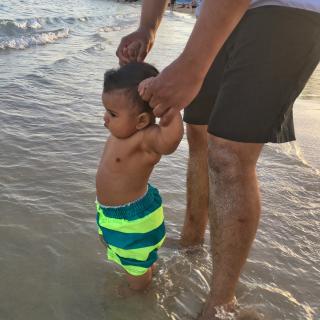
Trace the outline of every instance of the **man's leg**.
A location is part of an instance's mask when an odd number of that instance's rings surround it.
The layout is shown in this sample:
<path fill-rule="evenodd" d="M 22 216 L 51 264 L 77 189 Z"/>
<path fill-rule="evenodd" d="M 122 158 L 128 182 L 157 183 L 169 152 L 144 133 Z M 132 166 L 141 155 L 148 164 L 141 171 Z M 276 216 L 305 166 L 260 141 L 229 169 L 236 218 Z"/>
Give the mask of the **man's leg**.
<path fill-rule="evenodd" d="M 189 147 L 189 154 L 187 174 L 187 203 L 186 214 L 180 242 L 184 247 L 202 244 L 204 240 L 204 236 L 208 218 L 208 206 L 209 202 L 208 197 L 208 167 L 207 136 L 207 125 L 193 125 L 187 124 L 187 136 Z"/>
<path fill-rule="evenodd" d="M 256 163 L 262 150 L 263 144 L 235 142 L 208 135 L 208 155 L 210 192 L 209 207 L 209 216 L 213 257 L 213 268 L 211 290 L 200 320 L 215 319 L 216 307 L 226 305 L 228 310 L 228 303 L 231 308 L 235 293 L 235 289 L 243 266 L 246 260 L 257 230 L 260 212 L 260 204 L 258 184 L 256 174 Z"/>

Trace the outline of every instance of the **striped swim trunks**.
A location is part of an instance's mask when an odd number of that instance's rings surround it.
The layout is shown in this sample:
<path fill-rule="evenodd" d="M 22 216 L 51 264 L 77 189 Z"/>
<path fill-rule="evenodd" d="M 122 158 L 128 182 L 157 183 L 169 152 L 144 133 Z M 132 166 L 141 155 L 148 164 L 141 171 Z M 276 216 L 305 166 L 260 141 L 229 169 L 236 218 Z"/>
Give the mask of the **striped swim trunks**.
<path fill-rule="evenodd" d="M 164 241 L 165 237 L 165 230 L 162 200 L 158 190 L 150 185 L 148 185 L 148 189 L 145 195 L 133 202 L 120 206 L 105 206 L 96 201 L 97 215 L 98 232 L 108 247 L 107 254 L 108 259 L 115 262 L 120 265 L 130 274 L 134 276 L 139 276 L 144 274 L 158 258 L 157 252 Z"/>

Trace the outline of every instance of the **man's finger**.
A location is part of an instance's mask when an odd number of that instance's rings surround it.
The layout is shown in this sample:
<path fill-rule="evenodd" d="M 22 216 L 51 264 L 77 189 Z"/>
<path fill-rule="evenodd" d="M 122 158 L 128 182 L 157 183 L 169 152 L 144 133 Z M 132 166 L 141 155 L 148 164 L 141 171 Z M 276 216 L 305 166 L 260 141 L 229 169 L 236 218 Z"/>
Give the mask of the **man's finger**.
<path fill-rule="evenodd" d="M 155 78 L 149 78 L 144 80 L 139 84 L 138 89 L 138 91 L 143 100 L 147 101 L 151 101 L 150 100 L 152 96 L 152 92 L 153 92 L 151 87 L 153 82 L 153 79 Z"/>
<path fill-rule="evenodd" d="M 155 108 L 161 104 L 161 102 L 157 96 L 156 95 L 152 95 L 151 100 L 150 98 L 149 103 L 150 107 L 154 109 Z"/>
<path fill-rule="evenodd" d="M 143 62 L 147 54 L 147 47 L 145 43 L 141 43 L 140 46 L 138 53 L 137 60 L 139 62 Z"/>
<path fill-rule="evenodd" d="M 122 60 L 124 58 L 123 55 L 124 51 L 123 53 L 124 48 L 128 45 L 126 45 L 126 42 L 123 38 L 120 42 L 120 43 L 116 51 L 116 54 L 118 58 Z"/>
<path fill-rule="evenodd" d="M 145 91 L 147 87 L 149 82 L 148 79 L 144 79 L 146 80 L 141 81 L 138 86 L 138 90 L 139 94 L 141 97 L 143 96 Z"/>
<path fill-rule="evenodd" d="M 122 47 L 124 48 L 118 49 L 116 53 L 119 59 L 119 64 L 122 66 L 128 63 L 129 62 L 128 53 L 127 47 Z"/>
<path fill-rule="evenodd" d="M 146 87 L 144 90 L 143 95 L 141 96 L 144 101 L 150 101 L 150 100 L 152 96 L 152 89 L 151 91 L 150 87 Z"/>
<path fill-rule="evenodd" d="M 153 112 L 156 117 L 160 117 L 164 116 L 164 115 L 170 107 L 166 106 L 168 105 L 161 104 L 159 104 L 153 108 Z"/>
<path fill-rule="evenodd" d="M 138 90 L 141 95 L 147 87 L 152 83 L 152 79 L 155 77 L 151 77 L 146 79 L 145 79 L 142 81 L 140 83 L 138 87 Z"/>
<path fill-rule="evenodd" d="M 136 61 L 137 59 L 138 53 L 140 49 L 141 44 L 138 42 L 134 42 L 132 43 L 127 47 L 128 51 L 128 56 L 131 62 L 132 61 Z"/>

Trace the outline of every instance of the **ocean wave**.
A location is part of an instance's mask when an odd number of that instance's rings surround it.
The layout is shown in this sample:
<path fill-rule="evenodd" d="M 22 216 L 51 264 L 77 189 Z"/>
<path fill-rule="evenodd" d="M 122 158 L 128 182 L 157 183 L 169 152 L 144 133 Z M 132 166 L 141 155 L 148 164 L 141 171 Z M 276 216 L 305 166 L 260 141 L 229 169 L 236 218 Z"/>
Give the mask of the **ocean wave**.
<path fill-rule="evenodd" d="M 38 29 L 42 28 L 45 21 L 44 19 L 40 18 L 30 18 L 32 19 L 27 19 L 7 20 L 0 20 L 0 32 L 6 34 L 11 31 L 25 30 L 28 29 Z"/>
<path fill-rule="evenodd" d="M 94 21 L 98 17 L 81 16 L 83 17 L 35 17 L 27 19 L 16 19 L 12 20 L 4 19 L 0 19 L 0 35 L 4 36 L 13 34 L 11 33 L 23 32 L 33 30 L 41 29 L 47 27 L 45 26 L 50 26 L 63 27 L 74 24 L 79 23 Z"/>
<path fill-rule="evenodd" d="M 109 32 L 120 31 L 122 30 L 121 26 L 103 26 L 105 27 L 101 27 L 99 30 L 99 32 Z"/>
<path fill-rule="evenodd" d="M 105 50 L 105 46 L 103 44 L 99 43 L 97 44 L 96 44 L 90 47 L 83 50 L 83 52 L 88 53 L 93 53 L 97 51 L 103 51 Z"/>
<path fill-rule="evenodd" d="M 128 14 L 130 15 L 106 16 L 80 16 L 76 17 L 72 16 L 42 17 L 34 17 L 26 19 L 0 19 L 0 48 L 17 48 L 25 47 L 26 38 L 33 38 L 32 45 L 39 38 L 38 32 L 42 31 L 49 34 L 52 29 L 74 29 L 74 26 L 80 26 L 84 24 L 92 24 L 92 26 L 97 26 L 98 32 L 114 32 L 129 28 L 136 24 L 137 16 Z M 108 25 L 104 26 L 102 24 L 106 21 L 112 21 Z M 12 37 L 16 40 L 11 40 Z M 13 43 L 18 41 L 18 43 Z"/>
<path fill-rule="evenodd" d="M 27 35 L 13 38 L 8 37 L 0 40 L 0 50 L 11 49 L 24 49 L 32 46 L 39 45 L 44 45 L 48 43 L 52 43 L 59 39 L 68 37 L 69 33 L 69 28 L 64 28 L 58 30 Z"/>
<path fill-rule="evenodd" d="M 114 24 L 112 25 L 108 25 L 100 27 L 98 31 L 101 32 L 107 32 L 105 33 L 111 32 L 115 32 L 130 28 L 136 25 L 136 20 L 120 20 L 118 21 L 114 21 Z"/>
<path fill-rule="evenodd" d="M 0 28 L 5 28 L 3 27 L 18 29 L 38 29 L 42 27 L 42 19 L 38 18 L 31 18 L 33 19 L 19 20 L 21 19 L 13 20 L 0 20 Z"/>

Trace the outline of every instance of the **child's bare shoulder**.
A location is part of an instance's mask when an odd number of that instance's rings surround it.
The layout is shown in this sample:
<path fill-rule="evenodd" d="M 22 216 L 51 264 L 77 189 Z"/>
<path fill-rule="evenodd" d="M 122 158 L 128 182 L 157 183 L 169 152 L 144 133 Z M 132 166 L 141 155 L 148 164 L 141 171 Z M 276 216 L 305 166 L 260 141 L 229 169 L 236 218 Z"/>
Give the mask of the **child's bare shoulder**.
<path fill-rule="evenodd" d="M 146 128 L 142 130 L 141 129 L 142 137 L 142 144 L 146 146 L 144 147 L 150 147 L 150 139 L 152 143 L 152 141 L 157 135 L 159 132 L 159 127 L 157 124 L 154 124 L 150 125 Z"/>
<path fill-rule="evenodd" d="M 139 131 L 129 138 L 127 143 L 128 147 L 132 150 L 136 150 L 138 152 L 145 152 L 149 153 L 153 150 L 150 147 L 150 142 L 147 143 L 147 140 L 149 140 L 151 136 L 155 135 L 156 134 L 157 126 L 155 125 L 151 125 Z"/>
<path fill-rule="evenodd" d="M 143 142 L 144 137 L 143 130 L 142 131 L 138 131 L 128 138 L 124 139 L 124 146 L 125 144 L 128 148 L 129 149 L 133 150 L 137 150 L 141 149 L 141 146 Z"/>

